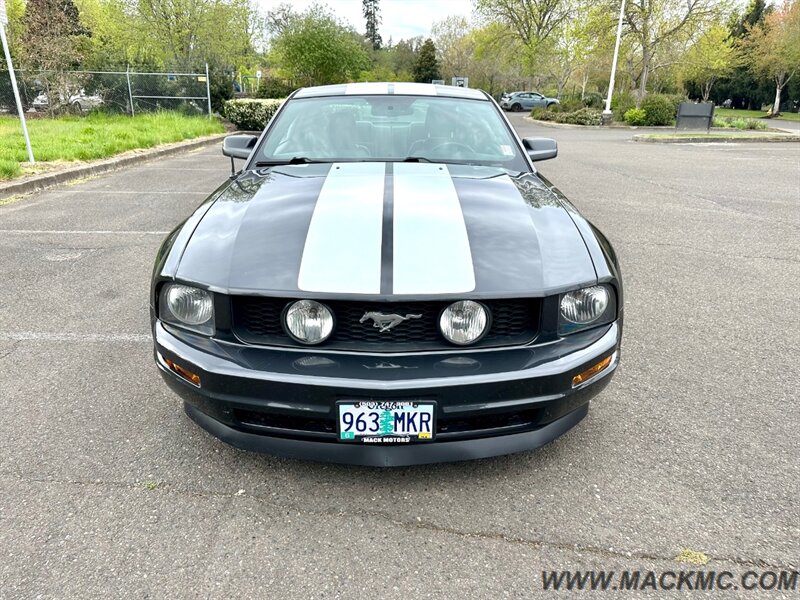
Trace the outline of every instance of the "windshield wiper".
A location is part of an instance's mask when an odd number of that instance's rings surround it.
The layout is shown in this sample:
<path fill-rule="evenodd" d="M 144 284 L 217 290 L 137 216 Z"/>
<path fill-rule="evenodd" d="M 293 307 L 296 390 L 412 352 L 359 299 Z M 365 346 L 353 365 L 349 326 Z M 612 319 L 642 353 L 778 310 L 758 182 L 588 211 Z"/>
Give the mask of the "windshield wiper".
<path fill-rule="evenodd" d="M 329 163 L 333 161 L 327 160 L 313 159 L 302 156 L 296 156 L 289 159 L 282 159 L 258 161 L 256 163 L 256 167 L 283 165 L 314 164 Z"/>
<path fill-rule="evenodd" d="M 421 162 L 432 163 L 436 161 L 434 161 L 422 156 L 407 156 L 398 162 Z"/>
<path fill-rule="evenodd" d="M 478 166 L 487 166 L 479 162 L 466 160 L 444 159 L 431 159 L 420 156 L 409 156 L 402 159 L 397 160 L 394 162 L 403 162 L 416 163 L 423 162 L 428 163 L 457 165 Z"/>

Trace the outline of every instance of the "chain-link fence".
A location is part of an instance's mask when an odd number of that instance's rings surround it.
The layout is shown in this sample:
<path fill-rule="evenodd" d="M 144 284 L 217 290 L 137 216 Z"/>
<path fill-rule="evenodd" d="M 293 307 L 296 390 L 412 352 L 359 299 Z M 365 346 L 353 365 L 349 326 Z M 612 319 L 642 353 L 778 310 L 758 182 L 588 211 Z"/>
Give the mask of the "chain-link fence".
<path fill-rule="evenodd" d="M 66 113 L 83 114 L 93 110 L 132 114 L 160 110 L 179 110 L 188 114 L 211 114 L 210 82 L 207 65 L 204 71 L 196 73 L 179 72 L 101 71 L 52 71 L 16 70 L 16 76 L 24 111 L 54 115 Z M 0 113 L 17 114 L 8 71 L 0 70 Z"/>

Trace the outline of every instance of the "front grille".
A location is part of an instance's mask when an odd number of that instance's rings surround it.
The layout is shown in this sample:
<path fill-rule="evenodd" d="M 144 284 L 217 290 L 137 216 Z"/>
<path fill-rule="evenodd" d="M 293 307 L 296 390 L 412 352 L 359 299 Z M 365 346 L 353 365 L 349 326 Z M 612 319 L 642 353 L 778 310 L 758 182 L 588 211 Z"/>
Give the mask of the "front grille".
<path fill-rule="evenodd" d="M 441 349 L 457 347 L 445 341 L 439 330 L 438 321 L 441 311 L 451 302 L 443 301 L 404 302 L 325 301 L 326 305 L 333 311 L 336 323 L 331 337 L 318 347 L 340 349 L 385 352 Z M 245 296 L 233 296 L 231 300 L 233 331 L 240 340 L 249 344 L 299 346 L 283 329 L 281 318 L 284 308 L 294 300 L 274 298 Z M 491 347 L 526 344 L 534 339 L 538 328 L 540 303 L 539 299 L 505 299 L 482 301 L 488 308 L 493 318 L 487 336 L 471 347 Z M 384 332 L 373 326 L 372 319 L 360 324 L 361 316 L 370 311 L 403 315 L 420 314 L 420 318 L 407 320 Z"/>

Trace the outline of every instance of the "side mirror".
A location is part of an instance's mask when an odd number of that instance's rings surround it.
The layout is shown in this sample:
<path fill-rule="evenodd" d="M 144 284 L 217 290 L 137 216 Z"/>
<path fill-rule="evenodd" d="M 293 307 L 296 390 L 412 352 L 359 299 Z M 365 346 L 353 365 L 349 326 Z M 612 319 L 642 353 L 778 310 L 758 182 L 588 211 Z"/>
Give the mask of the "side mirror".
<path fill-rule="evenodd" d="M 523 144 L 529 156 L 532 161 L 539 161 L 556 158 L 558 153 L 557 142 L 550 138 L 532 137 L 523 139 Z"/>
<path fill-rule="evenodd" d="M 235 158 L 246 160 L 255 146 L 258 138 L 255 136 L 247 134 L 238 134 L 225 137 L 223 143 L 222 154 L 231 158 L 231 169 L 233 174 L 235 170 L 234 163 Z"/>

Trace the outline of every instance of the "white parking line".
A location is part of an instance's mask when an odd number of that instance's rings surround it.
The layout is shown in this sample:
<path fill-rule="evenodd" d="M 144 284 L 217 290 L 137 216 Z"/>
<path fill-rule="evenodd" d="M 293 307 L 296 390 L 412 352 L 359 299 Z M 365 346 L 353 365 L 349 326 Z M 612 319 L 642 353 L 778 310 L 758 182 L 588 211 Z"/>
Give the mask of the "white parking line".
<path fill-rule="evenodd" d="M 121 190 L 112 188 L 104 189 L 90 189 L 74 188 L 72 189 L 59 189 L 54 191 L 66 193 L 85 194 L 106 194 L 119 195 L 123 194 L 134 195 L 185 195 L 190 194 L 207 196 L 211 192 L 205 191 L 178 190 L 170 191 L 143 191 Z"/>
<path fill-rule="evenodd" d="M 157 167 L 152 166 L 148 166 L 148 171 L 177 171 L 181 172 L 190 171 L 197 172 L 212 173 L 213 169 L 209 168 L 191 167 L 186 167 L 179 165 L 175 166 Z M 223 176 L 229 175 L 229 169 L 221 171 Z M 191 162 L 193 162 L 196 160 L 192 157 Z"/>
<path fill-rule="evenodd" d="M 150 335 L 142 334 L 103 334 L 81 333 L 58 333 L 36 332 L 0 332 L 0 341 L 25 341 L 76 342 L 127 343 L 134 342 L 138 343 L 151 342 L 152 339 Z"/>
<path fill-rule="evenodd" d="M 170 231 L 146 231 L 124 230 L 37 230 L 15 229 L 0 229 L 0 234 L 50 234 L 63 235 L 67 234 L 88 235 L 156 235 L 160 236 L 167 235 Z"/>

